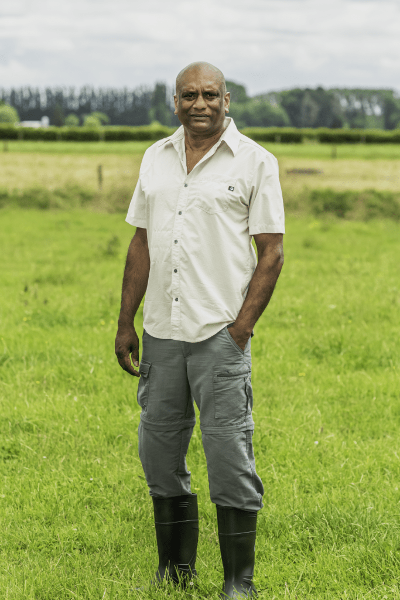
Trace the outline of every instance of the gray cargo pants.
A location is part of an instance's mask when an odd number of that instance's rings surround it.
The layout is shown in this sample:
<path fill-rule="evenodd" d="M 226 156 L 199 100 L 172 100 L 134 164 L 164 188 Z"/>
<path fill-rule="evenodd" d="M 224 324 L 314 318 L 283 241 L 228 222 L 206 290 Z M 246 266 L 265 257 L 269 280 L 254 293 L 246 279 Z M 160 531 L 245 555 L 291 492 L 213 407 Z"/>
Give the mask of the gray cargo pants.
<path fill-rule="evenodd" d="M 196 343 L 191 343 L 152 337 L 144 330 L 142 357 L 139 371 L 141 375 L 138 388 L 138 402 L 142 410 L 139 428 L 139 453 L 151 497 L 172 497 L 191 493 L 190 474 L 185 461 L 191 436 L 196 421 L 193 400 L 200 411 L 200 425 L 207 464 L 211 500 L 219 505 L 247 510 L 259 510 L 262 506 L 263 485 L 256 472 L 252 440 L 254 425 L 252 414 L 251 357 L 250 338 L 244 352 L 235 342 L 225 327 L 209 339 Z"/>

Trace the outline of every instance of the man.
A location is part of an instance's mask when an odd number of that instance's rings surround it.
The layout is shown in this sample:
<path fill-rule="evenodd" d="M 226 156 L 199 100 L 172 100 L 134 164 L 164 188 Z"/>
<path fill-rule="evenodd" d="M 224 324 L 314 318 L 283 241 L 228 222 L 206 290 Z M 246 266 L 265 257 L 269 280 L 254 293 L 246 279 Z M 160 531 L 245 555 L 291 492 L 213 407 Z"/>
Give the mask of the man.
<path fill-rule="evenodd" d="M 276 159 L 259 145 L 239 133 L 232 119 L 228 118 L 230 96 L 222 73 L 209 63 L 192 63 L 180 72 L 176 82 L 175 111 L 182 125 L 173 135 L 154 144 L 146 151 L 126 221 L 137 228 L 129 248 L 123 281 L 121 309 L 116 340 L 116 353 L 120 366 L 133 376 L 139 377 L 138 402 L 142 409 L 139 430 L 139 454 L 153 501 L 159 561 L 155 582 L 168 578 L 185 585 L 195 572 L 198 531 L 197 496 L 191 492 L 186 456 L 195 421 L 194 400 L 199 408 L 202 437 L 207 463 L 211 500 L 216 504 L 221 555 L 224 569 L 224 583 L 221 598 L 240 598 L 256 595 L 253 578 L 257 512 L 262 508 L 263 485 L 256 472 L 252 441 L 253 432 L 250 340 L 254 325 L 268 304 L 283 264 L 284 212 Z M 145 292 L 143 354 L 139 369 L 139 341 L 134 325 L 134 317 Z M 251 242 L 253 236 L 258 250 L 258 264 Z"/>

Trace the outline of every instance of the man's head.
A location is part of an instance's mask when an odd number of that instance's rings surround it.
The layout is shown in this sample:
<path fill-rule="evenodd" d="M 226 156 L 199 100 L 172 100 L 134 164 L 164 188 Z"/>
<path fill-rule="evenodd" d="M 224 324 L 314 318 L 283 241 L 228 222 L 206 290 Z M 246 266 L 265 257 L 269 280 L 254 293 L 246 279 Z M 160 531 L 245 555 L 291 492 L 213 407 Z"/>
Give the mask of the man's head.
<path fill-rule="evenodd" d="M 230 95 L 226 90 L 225 78 L 221 71 L 209 63 L 203 62 L 195 62 L 184 68 L 178 75 L 176 80 L 175 111 L 183 126 L 193 134 L 211 136 L 223 129 L 225 115 L 229 110 Z"/>

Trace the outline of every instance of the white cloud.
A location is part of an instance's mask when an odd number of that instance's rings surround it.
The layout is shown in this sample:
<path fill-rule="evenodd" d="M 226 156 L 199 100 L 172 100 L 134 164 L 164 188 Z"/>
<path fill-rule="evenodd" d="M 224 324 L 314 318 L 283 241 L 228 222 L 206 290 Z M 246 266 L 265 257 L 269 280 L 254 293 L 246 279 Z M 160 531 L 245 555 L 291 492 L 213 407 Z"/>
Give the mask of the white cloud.
<path fill-rule="evenodd" d="M 27 67 L 16 59 L 11 59 L 6 65 L 0 64 L 0 87 L 19 87 L 23 85 L 39 86 L 47 84 L 47 80 L 40 71 L 40 69 L 30 68 Z"/>
<path fill-rule="evenodd" d="M 0 10 L 0 86 L 32 84 L 32 80 L 51 85 L 106 85 L 130 87 L 162 80 L 172 83 L 177 72 L 193 60 L 207 60 L 219 66 L 228 78 L 245 83 L 252 93 L 297 85 L 311 85 L 369 87 L 399 87 L 400 59 L 400 3 L 395 0 L 333 0 L 329 3 L 313 0 L 205 0 L 200 4 L 191 0 L 148 0 L 144 3 L 136 0 L 69 0 L 51 3 L 47 0 L 3 0 Z"/>

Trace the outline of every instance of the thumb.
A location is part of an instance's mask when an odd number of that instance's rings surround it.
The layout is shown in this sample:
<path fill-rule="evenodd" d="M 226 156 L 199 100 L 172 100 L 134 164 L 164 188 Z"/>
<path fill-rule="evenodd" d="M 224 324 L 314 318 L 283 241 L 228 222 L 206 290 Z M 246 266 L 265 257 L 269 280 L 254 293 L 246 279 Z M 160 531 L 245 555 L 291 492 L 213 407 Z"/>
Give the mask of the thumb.
<path fill-rule="evenodd" d="M 135 367 L 139 367 L 139 350 L 138 346 L 135 346 L 132 352 L 132 361 Z"/>

